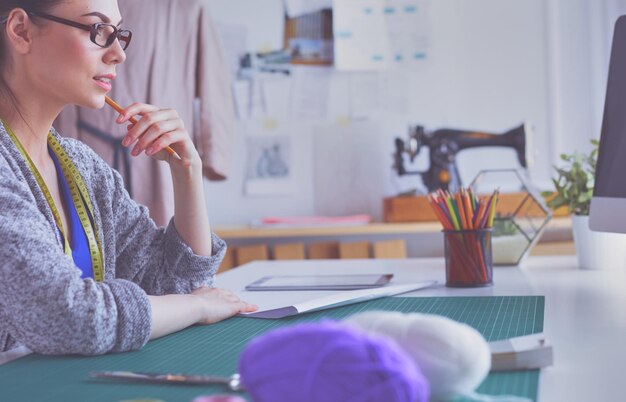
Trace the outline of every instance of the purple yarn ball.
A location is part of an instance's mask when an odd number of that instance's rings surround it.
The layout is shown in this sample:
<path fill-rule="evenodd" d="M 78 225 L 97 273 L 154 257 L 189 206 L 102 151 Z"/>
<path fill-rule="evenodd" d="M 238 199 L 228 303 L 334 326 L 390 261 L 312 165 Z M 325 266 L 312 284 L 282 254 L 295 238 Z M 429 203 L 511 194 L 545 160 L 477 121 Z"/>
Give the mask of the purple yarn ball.
<path fill-rule="evenodd" d="M 200 396 L 193 399 L 192 402 L 246 402 L 245 399 L 238 396 L 226 395 L 213 395 L 209 396 Z"/>
<path fill-rule="evenodd" d="M 310 323 L 273 330 L 251 341 L 244 350 L 239 361 L 239 370 L 244 386 L 255 402 L 275 402 L 279 401 L 304 402 L 428 402 L 430 388 L 429 383 L 411 358 L 390 339 L 365 332 L 347 324 L 329 321 L 318 323 Z"/>

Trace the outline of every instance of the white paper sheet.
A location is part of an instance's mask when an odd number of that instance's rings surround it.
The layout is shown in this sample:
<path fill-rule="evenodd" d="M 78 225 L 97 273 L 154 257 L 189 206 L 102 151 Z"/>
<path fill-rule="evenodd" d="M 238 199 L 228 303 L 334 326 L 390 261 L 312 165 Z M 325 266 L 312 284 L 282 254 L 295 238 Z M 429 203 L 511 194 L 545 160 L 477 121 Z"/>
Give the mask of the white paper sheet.
<path fill-rule="evenodd" d="M 382 73 L 380 79 L 381 101 L 381 109 L 388 113 L 405 115 L 409 113 L 410 109 L 410 90 L 413 86 L 411 84 L 411 76 L 409 72 L 403 71 L 394 71 L 390 72 Z"/>
<path fill-rule="evenodd" d="M 233 95 L 235 106 L 236 115 L 239 120 L 245 120 L 249 118 L 251 113 L 251 107 L 252 109 L 250 94 L 250 81 L 245 80 L 240 80 L 233 82 Z"/>
<path fill-rule="evenodd" d="M 401 68 L 413 65 L 427 58 L 430 30 L 429 12 L 430 0 L 387 0 L 384 13 L 387 24 L 390 48 L 390 55 L 392 67 Z"/>
<path fill-rule="evenodd" d="M 283 0 L 210 0 L 210 9 L 213 17 L 216 22 L 226 22 L 241 25 L 247 27 L 247 50 L 251 52 L 267 52 L 282 49 L 284 40 L 284 20 L 285 10 Z"/>
<path fill-rule="evenodd" d="M 360 72 L 351 74 L 350 83 L 351 117 L 354 119 L 366 119 L 371 118 L 380 113 L 381 96 L 380 75 L 379 73 Z"/>
<path fill-rule="evenodd" d="M 363 70 L 380 70 L 388 67 L 388 56 L 390 47 L 385 18 L 382 12 L 386 0 L 333 0 L 333 28 L 335 39 L 335 65 L 338 70 L 356 71 Z"/>
<path fill-rule="evenodd" d="M 292 92 L 293 82 L 294 81 L 290 75 L 279 74 L 275 74 L 270 78 L 266 78 L 262 80 L 263 94 L 265 101 L 265 109 L 267 116 L 281 119 L 287 119 L 290 114 L 291 104 L 290 100 Z"/>
<path fill-rule="evenodd" d="M 352 122 L 344 127 L 335 124 L 317 125 L 314 129 L 314 195 L 315 215 L 351 215 L 369 213 L 375 220 L 380 219 L 382 192 L 388 180 L 391 157 L 385 152 L 375 152 L 371 150 L 383 150 L 389 146 L 389 141 L 379 120 L 361 120 Z"/>
<path fill-rule="evenodd" d="M 430 0 L 333 0 L 333 24 L 335 39 L 335 65 L 338 70 L 357 71 L 380 70 L 394 68 L 409 68 L 427 59 L 430 39 Z"/>
<path fill-rule="evenodd" d="M 396 285 L 392 285 L 374 289 L 368 289 L 338 292 L 322 297 L 313 297 L 308 300 L 280 307 L 266 308 L 263 305 L 259 305 L 259 312 L 239 314 L 244 317 L 276 319 L 299 314 L 332 308 L 366 301 L 388 296 L 393 296 L 421 289 L 435 285 L 437 281 L 426 281 L 410 284 Z M 246 301 L 251 302 L 250 297 L 246 296 Z"/>
<path fill-rule="evenodd" d="M 266 116 L 267 112 L 264 88 L 262 80 L 254 79 L 247 80 L 238 80 L 233 83 L 233 91 L 236 113 L 239 120 L 245 120 L 256 117 L 262 117 Z"/>
<path fill-rule="evenodd" d="M 28 355 L 33 352 L 25 346 L 19 346 L 6 352 L 0 352 L 0 365 L 5 364 L 12 361 Z"/>
<path fill-rule="evenodd" d="M 291 98 L 291 112 L 294 117 L 300 119 L 309 119 L 322 120 L 327 118 L 330 86 L 332 69 L 328 67 L 301 67 L 292 69 L 293 77 L 293 84 Z"/>
<path fill-rule="evenodd" d="M 225 22 L 217 23 L 217 29 L 220 36 L 225 58 L 231 73 L 231 77 L 236 77 L 240 66 L 240 59 L 247 51 L 247 34 L 248 30 L 245 25 Z"/>

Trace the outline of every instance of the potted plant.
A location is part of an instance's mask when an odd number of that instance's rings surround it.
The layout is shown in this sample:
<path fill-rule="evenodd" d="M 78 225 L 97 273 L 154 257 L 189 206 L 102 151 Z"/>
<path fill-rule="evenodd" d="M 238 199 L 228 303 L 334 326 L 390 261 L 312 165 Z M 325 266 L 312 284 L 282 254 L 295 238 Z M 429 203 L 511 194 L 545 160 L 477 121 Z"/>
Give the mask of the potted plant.
<path fill-rule="evenodd" d="M 595 173 L 599 142 L 596 140 L 591 140 L 593 148 L 588 155 L 578 153 L 570 154 L 561 154 L 561 160 L 566 164 L 561 167 L 555 167 L 558 177 L 552 179 L 556 192 L 555 194 L 549 191 L 541 193 L 546 197 L 551 197 L 546 204 L 551 208 L 556 209 L 564 206 L 568 208 L 569 212 L 575 216 L 584 217 L 589 215 L 589 209 L 593 191 Z"/>
<path fill-rule="evenodd" d="M 546 191 L 541 194 L 548 199 L 547 205 L 554 210 L 565 206 L 572 215 L 572 221 L 573 235 L 580 269 L 599 269 L 616 265 L 623 266 L 626 262 L 626 235 L 594 232 L 589 229 L 589 213 L 594 184 L 599 142 L 595 140 L 590 140 L 593 147 L 589 154 L 574 153 L 560 155 L 564 165 L 560 167 L 555 167 L 558 177 L 551 179 L 555 187 L 555 192 Z"/>

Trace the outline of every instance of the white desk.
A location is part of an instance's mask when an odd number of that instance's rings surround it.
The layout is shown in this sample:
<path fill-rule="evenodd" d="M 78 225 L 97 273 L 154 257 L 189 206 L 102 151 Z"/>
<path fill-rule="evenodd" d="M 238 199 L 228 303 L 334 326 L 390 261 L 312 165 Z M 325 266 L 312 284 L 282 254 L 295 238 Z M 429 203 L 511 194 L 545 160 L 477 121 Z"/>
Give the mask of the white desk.
<path fill-rule="evenodd" d="M 581 271 L 576 268 L 576 260 L 574 256 L 563 257 L 530 257 L 520 268 L 496 267 L 494 271 L 494 286 L 487 288 L 457 289 L 441 286 L 412 293 L 402 296 L 479 296 L 502 295 L 545 295 L 544 332 L 554 346 L 555 362 L 553 366 L 544 370 L 540 377 L 539 402 L 564 402 L 619 401 L 626 400 L 623 381 L 626 373 L 626 273 L 614 271 Z M 267 261 L 250 263 L 219 275 L 215 286 L 232 289 L 244 299 L 269 307 L 293 303 L 326 294 L 324 292 L 244 292 L 243 286 L 267 274 L 346 273 L 393 273 L 395 283 L 403 283 L 433 279 L 444 283 L 444 263 L 442 259 L 410 259 L 406 260 L 333 260 Z"/>

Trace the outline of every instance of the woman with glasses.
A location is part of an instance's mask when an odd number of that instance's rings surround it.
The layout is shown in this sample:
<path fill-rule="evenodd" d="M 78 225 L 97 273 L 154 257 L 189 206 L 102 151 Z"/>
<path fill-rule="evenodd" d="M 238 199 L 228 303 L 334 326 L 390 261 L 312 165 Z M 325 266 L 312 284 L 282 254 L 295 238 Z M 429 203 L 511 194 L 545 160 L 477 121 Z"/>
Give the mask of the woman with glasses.
<path fill-rule="evenodd" d="M 200 159 L 177 111 L 136 103 L 124 108 L 116 121 L 129 129 L 122 145 L 130 148 L 133 156 L 143 153 L 169 163 L 175 192 L 175 216 L 166 228 L 158 228 L 148 216 L 147 210 L 130 199 L 119 175 L 86 146 L 78 141 L 63 138 L 50 126 L 65 104 L 73 104 L 100 109 L 114 81 L 116 65 L 125 60 L 124 50 L 131 44 L 132 32 L 123 28 L 116 0 L 2 0 L 0 6 L 0 352 L 20 345 L 45 354 L 98 354 L 139 349 L 150 339 L 177 331 L 191 325 L 213 323 L 239 313 L 253 311 L 256 307 L 240 300 L 231 292 L 211 287 L 213 277 L 225 252 L 225 243 L 211 232 L 205 206 Z M 164 150 L 169 146 L 181 157 L 176 159 Z M 138 120 L 135 125 L 130 120 L 134 115 Z"/>

